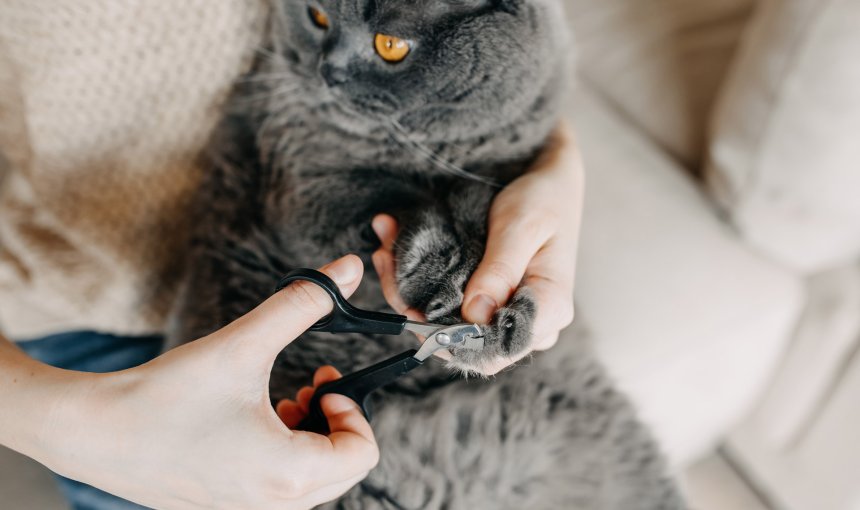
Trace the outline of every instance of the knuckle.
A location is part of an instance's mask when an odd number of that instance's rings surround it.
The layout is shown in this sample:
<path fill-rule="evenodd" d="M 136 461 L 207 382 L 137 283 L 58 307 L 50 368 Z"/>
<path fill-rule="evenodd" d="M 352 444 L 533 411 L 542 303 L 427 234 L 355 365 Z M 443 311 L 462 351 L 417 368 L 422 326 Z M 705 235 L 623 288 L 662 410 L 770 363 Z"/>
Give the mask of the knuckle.
<path fill-rule="evenodd" d="M 529 213 L 523 216 L 520 222 L 523 229 L 528 229 L 527 231 L 532 233 L 536 236 L 542 237 L 553 231 L 555 226 L 558 222 L 560 217 L 557 212 L 550 208 L 546 208 L 538 212 L 537 211 Z"/>
<path fill-rule="evenodd" d="M 519 201 L 510 199 L 508 196 L 500 197 L 493 205 L 491 209 L 491 228 L 499 228 L 504 230 L 507 226 L 516 222 L 523 215 L 522 205 Z"/>
<path fill-rule="evenodd" d="M 331 305 L 329 298 L 316 286 L 308 282 L 297 282 L 289 287 L 286 292 L 286 296 L 292 306 L 296 308 L 301 312 L 310 314 L 319 313 L 329 308 Z"/>
<path fill-rule="evenodd" d="M 298 499 L 306 495 L 309 489 L 307 480 L 303 477 L 292 473 L 290 476 L 284 476 L 279 482 L 279 493 L 285 498 L 290 500 L 294 499 Z"/>
<path fill-rule="evenodd" d="M 511 224 L 515 231 L 522 233 L 527 240 L 544 241 L 552 236 L 556 231 L 561 220 L 561 214 L 551 207 L 544 206 L 539 209 L 533 208 L 519 215 L 513 220 Z"/>
<path fill-rule="evenodd" d="M 521 278 L 516 273 L 510 264 L 501 260 L 492 260 L 486 264 L 485 269 L 486 278 L 499 282 L 512 289 L 518 286 Z"/>

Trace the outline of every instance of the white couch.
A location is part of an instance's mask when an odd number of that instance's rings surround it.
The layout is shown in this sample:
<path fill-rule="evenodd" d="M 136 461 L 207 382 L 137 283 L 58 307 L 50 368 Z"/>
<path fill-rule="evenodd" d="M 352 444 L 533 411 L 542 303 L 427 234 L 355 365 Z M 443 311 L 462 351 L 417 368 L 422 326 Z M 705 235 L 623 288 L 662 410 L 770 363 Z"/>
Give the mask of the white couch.
<path fill-rule="evenodd" d="M 600 353 L 623 389 L 634 399 L 644 420 L 652 426 L 676 466 L 683 466 L 712 450 L 723 436 L 747 414 L 761 395 L 789 341 L 804 300 L 802 280 L 755 254 L 717 217 L 714 209 L 681 167 L 615 113 L 595 93 L 581 89 L 572 108 L 586 163 L 588 181 L 577 288 L 578 316 L 591 331 Z"/>
<path fill-rule="evenodd" d="M 580 41 L 580 87 L 568 112 L 578 129 L 588 175 L 587 201 L 577 285 L 578 317 L 589 326 L 604 360 L 659 437 L 675 466 L 681 467 L 720 445 L 763 495 L 779 508 L 845 510 L 860 508 L 860 254 L 860 70 L 860 4 L 854 0 L 604 0 L 568 0 L 569 14 Z"/>

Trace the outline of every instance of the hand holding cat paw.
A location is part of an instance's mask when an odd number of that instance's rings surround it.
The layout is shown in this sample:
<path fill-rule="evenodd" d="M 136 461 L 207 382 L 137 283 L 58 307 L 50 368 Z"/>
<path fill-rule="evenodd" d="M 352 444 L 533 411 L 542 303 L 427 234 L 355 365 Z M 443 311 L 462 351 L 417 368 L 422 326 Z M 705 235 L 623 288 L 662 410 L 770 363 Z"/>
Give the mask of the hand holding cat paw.
<path fill-rule="evenodd" d="M 573 298 L 576 257 L 584 192 L 584 172 L 579 151 L 569 126 L 563 123 L 557 131 L 543 154 L 529 172 L 503 189 L 493 202 L 489 217 L 489 234 L 485 256 L 466 287 L 463 311 L 465 319 L 485 323 L 499 306 L 507 302 L 521 284 L 531 289 L 537 304 L 537 314 L 534 325 L 534 350 L 547 350 L 556 343 L 559 333 L 572 322 L 574 313 Z"/>
<path fill-rule="evenodd" d="M 534 340 L 528 348 L 520 351 L 514 356 L 502 358 L 482 367 L 482 372 L 489 375 L 497 372 L 521 359 L 534 350 L 547 350 L 556 343 L 560 332 L 573 321 L 573 292 L 576 256 L 583 198 L 584 174 L 579 152 L 569 126 L 561 125 L 543 155 L 529 172 L 509 185 L 495 198 L 489 214 L 489 233 L 485 255 L 465 289 L 462 311 L 465 320 L 486 325 L 521 287 L 527 288 L 538 309 L 532 331 Z M 393 244 L 398 231 L 395 219 L 382 214 L 374 220 L 374 227 L 383 244 L 373 258 L 386 298 L 394 309 L 414 320 L 422 320 L 420 311 L 410 308 L 399 294 L 395 278 Z"/>

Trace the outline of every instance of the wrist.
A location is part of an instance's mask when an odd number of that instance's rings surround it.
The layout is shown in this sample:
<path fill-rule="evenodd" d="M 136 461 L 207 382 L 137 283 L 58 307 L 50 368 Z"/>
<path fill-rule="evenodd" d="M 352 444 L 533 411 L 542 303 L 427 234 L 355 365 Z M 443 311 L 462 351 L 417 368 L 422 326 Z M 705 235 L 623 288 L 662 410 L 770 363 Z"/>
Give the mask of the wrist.
<path fill-rule="evenodd" d="M 77 448 L 86 447 L 80 444 L 80 434 L 97 419 L 93 414 L 86 418 L 87 410 L 91 409 L 95 396 L 111 379 L 106 375 L 82 373 L 55 368 L 34 360 L 7 341 L 0 337 L 0 410 L 0 443 L 38 461 L 56 471 L 63 472 L 62 466 L 79 455 Z"/>
<path fill-rule="evenodd" d="M 128 428 L 117 411 L 128 407 L 122 405 L 124 400 L 128 400 L 128 389 L 137 378 L 135 371 L 127 371 L 98 374 L 60 370 L 48 387 L 50 405 L 45 407 L 36 430 L 37 441 L 33 454 L 29 455 L 59 474 L 101 487 L 105 477 L 117 468 L 116 463 L 129 450 L 122 448 L 127 445 L 128 435 L 124 433 Z"/>

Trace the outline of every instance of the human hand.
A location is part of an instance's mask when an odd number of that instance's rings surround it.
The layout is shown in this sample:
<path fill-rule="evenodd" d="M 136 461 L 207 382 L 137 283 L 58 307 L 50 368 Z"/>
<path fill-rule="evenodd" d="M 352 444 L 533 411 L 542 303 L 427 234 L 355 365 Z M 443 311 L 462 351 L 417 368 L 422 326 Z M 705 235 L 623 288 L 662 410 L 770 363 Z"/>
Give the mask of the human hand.
<path fill-rule="evenodd" d="M 321 385 L 341 378 L 342 376 L 338 370 L 331 366 L 325 366 L 318 369 L 314 374 L 312 386 L 305 386 L 298 391 L 295 400 L 284 399 L 280 401 L 276 407 L 276 412 L 284 424 L 291 429 L 296 428 L 310 413 L 310 404 L 315 392 Z"/>
<path fill-rule="evenodd" d="M 340 496 L 365 476 L 378 460 L 378 449 L 371 429 L 355 402 L 336 394 L 322 398 L 322 409 L 328 419 L 331 433 L 327 436 L 289 429 L 285 423 L 294 425 L 302 412 L 293 407 L 309 400 L 308 388 L 299 393 L 298 402 L 281 401 L 277 414 L 269 402 L 268 383 L 273 362 L 283 347 L 331 310 L 331 299 L 314 284 L 299 282 L 286 288 L 240 319 L 211 335 L 171 351 L 149 363 L 125 372 L 74 378 L 68 391 L 72 397 L 55 409 L 53 415 L 63 418 L 45 426 L 62 429 L 42 434 L 53 439 L 48 449 L 54 452 L 45 464 L 56 471 L 144 505 L 164 510 L 216 508 L 307 509 Z M 322 268 L 348 297 L 361 282 L 362 264 L 356 256 L 347 256 Z M 315 385 L 340 376 L 330 367 L 317 371 Z"/>
<path fill-rule="evenodd" d="M 462 313 L 465 320 L 486 325 L 501 305 L 505 304 L 521 284 L 530 288 L 537 303 L 537 315 L 534 322 L 532 347 L 513 358 L 500 358 L 481 369 L 487 375 L 494 374 L 532 352 L 549 349 L 557 342 L 560 331 L 572 322 L 574 313 L 573 298 L 576 258 L 583 202 L 584 172 L 579 151 L 570 128 L 565 123 L 559 127 L 542 155 L 530 171 L 507 186 L 496 197 L 489 212 L 488 237 L 485 255 L 465 289 Z M 392 308 L 414 320 L 423 320 L 420 311 L 409 308 L 399 295 L 395 278 L 395 264 L 393 248 L 398 229 L 396 221 L 389 215 L 378 215 L 373 222 L 373 227 L 381 241 L 381 247 L 373 256 L 374 266 L 379 274 L 385 296 Z"/>

